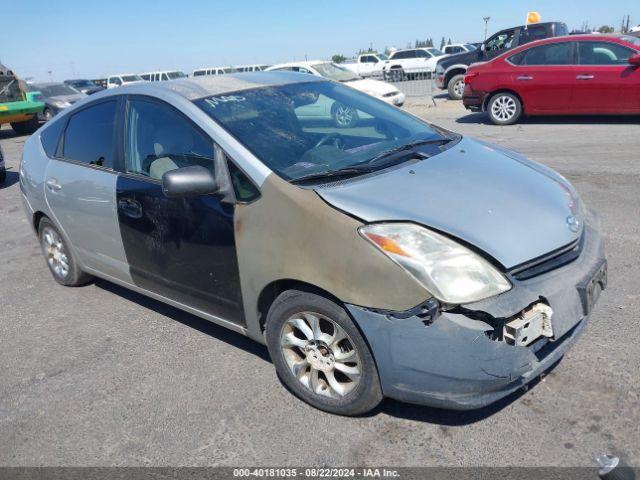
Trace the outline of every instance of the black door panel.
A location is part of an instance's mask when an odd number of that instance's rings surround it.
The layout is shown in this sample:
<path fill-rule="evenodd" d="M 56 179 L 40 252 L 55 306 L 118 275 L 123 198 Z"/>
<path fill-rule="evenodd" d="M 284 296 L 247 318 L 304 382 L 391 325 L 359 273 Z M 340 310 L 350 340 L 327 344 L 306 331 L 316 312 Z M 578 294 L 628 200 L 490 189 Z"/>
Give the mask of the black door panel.
<path fill-rule="evenodd" d="M 197 309 L 239 324 L 244 324 L 233 224 L 234 206 L 220 201 L 219 197 L 209 195 L 185 198 L 168 198 L 163 195 L 160 184 L 147 179 L 121 175 L 118 179 L 117 188 L 118 217 L 123 242 L 132 277 L 136 285 Z"/>

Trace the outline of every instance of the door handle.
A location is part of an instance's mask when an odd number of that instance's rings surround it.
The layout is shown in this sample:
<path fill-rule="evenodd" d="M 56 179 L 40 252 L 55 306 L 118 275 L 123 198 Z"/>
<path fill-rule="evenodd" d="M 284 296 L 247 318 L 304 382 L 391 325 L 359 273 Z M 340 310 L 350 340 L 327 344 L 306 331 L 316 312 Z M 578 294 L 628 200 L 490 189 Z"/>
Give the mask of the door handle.
<path fill-rule="evenodd" d="M 586 74 L 582 74 L 584 75 L 577 75 L 576 78 L 578 80 L 589 80 L 594 79 L 594 75 Z"/>
<path fill-rule="evenodd" d="M 142 217 L 142 205 L 136 200 L 129 198 L 122 198 L 118 200 L 118 208 L 122 214 L 129 217 L 134 219 L 138 219 Z"/>
<path fill-rule="evenodd" d="M 54 192 L 60 191 L 63 187 L 58 183 L 56 179 L 50 179 L 46 181 L 46 185 L 48 189 Z"/>
<path fill-rule="evenodd" d="M 520 81 L 526 81 L 533 80 L 533 76 L 527 75 L 520 75 L 522 76 L 518 76 L 516 79 Z"/>

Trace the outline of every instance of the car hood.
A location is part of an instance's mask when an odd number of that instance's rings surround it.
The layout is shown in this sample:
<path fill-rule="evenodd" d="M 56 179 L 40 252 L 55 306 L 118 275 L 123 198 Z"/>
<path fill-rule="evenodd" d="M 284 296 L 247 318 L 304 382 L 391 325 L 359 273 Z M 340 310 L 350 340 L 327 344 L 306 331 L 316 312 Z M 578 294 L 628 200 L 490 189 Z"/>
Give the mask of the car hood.
<path fill-rule="evenodd" d="M 449 55 L 445 57 L 440 57 L 437 63 L 445 69 L 452 65 L 460 64 L 464 64 L 468 65 L 475 62 L 479 60 L 480 56 L 478 50 L 470 52 L 464 52 L 456 54 Z"/>
<path fill-rule="evenodd" d="M 86 97 L 86 95 L 81 93 L 79 94 L 59 95 L 48 97 L 49 101 L 67 102 L 72 104 Z"/>
<path fill-rule="evenodd" d="M 430 158 L 371 176 L 319 187 L 315 190 L 328 204 L 368 222 L 393 221 L 411 221 L 447 233 L 484 251 L 508 269 L 526 262 L 569 244 L 579 238 L 583 225 L 579 210 L 579 200 L 572 186 L 560 175 L 511 151 L 470 139 L 464 138 L 458 144 Z"/>
<path fill-rule="evenodd" d="M 389 93 L 396 92 L 398 89 L 388 83 L 376 80 L 370 79 L 361 79 L 347 82 L 344 84 L 366 93 L 371 92 L 376 94 L 383 95 Z"/>

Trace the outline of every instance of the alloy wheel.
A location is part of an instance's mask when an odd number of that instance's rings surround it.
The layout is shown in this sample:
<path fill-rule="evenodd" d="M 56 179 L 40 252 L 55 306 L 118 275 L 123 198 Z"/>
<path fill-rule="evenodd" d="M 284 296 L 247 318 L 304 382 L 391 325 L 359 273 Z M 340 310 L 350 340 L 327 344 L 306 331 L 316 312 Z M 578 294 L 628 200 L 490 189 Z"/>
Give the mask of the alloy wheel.
<path fill-rule="evenodd" d="M 361 375 L 361 361 L 354 343 L 345 330 L 330 318 L 313 312 L 302 312 L 293 315 L 286 321 L 282 329 L 280 339 L 280 347 L 287 364 L 294 377 L 308 389 L 318 395 L 336 399 L 342 398 L 348 394 L 358 385 Z"/>
<path fill-rule="evenodd" d="M 336 108 L 335 115 L 336 123 L 341 127 L 347 127 L 351 125 L 354 120 L 354 116 L 355 114 L 354 110 L 350 107 L 344 105 L 340 105 Z"/>
<path fill-rule="evenodd" d="M 495 118 L 501 121 L 508 121 L 512 119 L 516 113 L 517 107 L 515 100 L 511 97 L 506 95 L 497 97 L 491 106 L 491 112 L 494 117 Z"/>
<path fill-rule="evenodd" d="M 460 98 L 462 98 L 464 94 L 464 82 L 463 80 L 459 80 L 454 84 L 454 88 L 453 89 L 456 95 Z"/>
<path fill-rule="evenodd" d="M 45 227 L 42 236 L 43 246 L 47 262 L 52 270 L 58 277 L 62 279 L 66 278 L 69 272 L 69 261 L 65 246 L 59 234 L 51 228 Z"/>

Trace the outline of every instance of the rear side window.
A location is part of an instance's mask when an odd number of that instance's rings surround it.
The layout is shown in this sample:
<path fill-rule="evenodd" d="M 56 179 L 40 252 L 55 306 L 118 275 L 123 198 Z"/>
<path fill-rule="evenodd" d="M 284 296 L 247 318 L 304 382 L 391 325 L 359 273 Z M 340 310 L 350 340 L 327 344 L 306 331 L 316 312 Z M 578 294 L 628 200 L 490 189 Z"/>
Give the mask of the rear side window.
<path fill-rule="evenodd" d="M 41 142 L 44 149 L 46 153 L 49 157 L 55 157 L 57 153 L 60 137 L 61 134 L 64 128 L 65 122 L 64 120 L 59 120 L 53 122 L 44 129 L 41 135 Z"/>
<path fill-rule="evenodd" d="M 572 42 L 563 42 L 544 45 L 531 48 L 518 53 L 510 57 L 509 61 L 516 65 L 572 65 Z"/>
<path fill-rule="evenodd" d="M 628 58 L 635 53 L 633 50 L 618 44 L 606 42 L 578 42 L 578 64 L 583 65 L 624 65 L 628 64 Z"/>
<path fill-rule="evenodd" d="M 88 164 L 111 168 L 113 167 L 114 149 L 114 125 L 117 101 L 108 101 L 91 106 L 73 114 L 69 120 L 64 137 L 63 156 L 68 159 Z"/>

